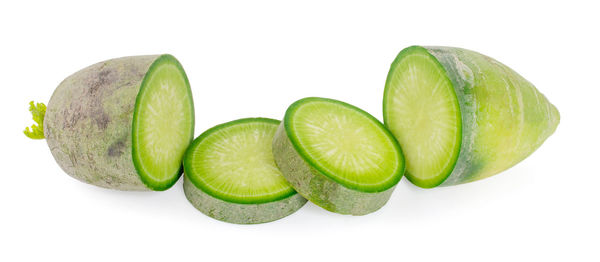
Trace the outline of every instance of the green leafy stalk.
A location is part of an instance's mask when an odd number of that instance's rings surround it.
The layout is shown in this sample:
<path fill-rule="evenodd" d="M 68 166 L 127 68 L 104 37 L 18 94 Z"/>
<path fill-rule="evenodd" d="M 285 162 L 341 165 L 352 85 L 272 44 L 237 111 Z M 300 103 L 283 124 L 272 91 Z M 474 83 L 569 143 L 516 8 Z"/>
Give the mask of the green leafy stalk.
<path fill-rule="evenodd" d="M 44 117 L 46 112 L 46 105 L 42 103 L 35 104 L 32 100 L 29 104 L 30 105 L 29 110 L 32 113 L 33 119 L 37 124 L 32 125 L 30 130 L 29 126 L 23 131 L 26 136 L 32 139 L 45 139 L 44 133 L 43 126 Z"/>

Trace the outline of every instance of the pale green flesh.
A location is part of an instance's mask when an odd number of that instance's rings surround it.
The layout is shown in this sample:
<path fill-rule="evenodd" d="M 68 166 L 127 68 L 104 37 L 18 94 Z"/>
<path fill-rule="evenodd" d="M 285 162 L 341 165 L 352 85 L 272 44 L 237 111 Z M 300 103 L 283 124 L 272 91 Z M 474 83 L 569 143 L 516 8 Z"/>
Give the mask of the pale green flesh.
<path fill-rule="evenodd" d="M 238 203 L 263 203 L 280 199 L 295 193 L 293 189 L 285 179 L 275 164 L 271 148 L 273 137 L 280 121 L 272 120 L 261 120 L 250 119 L 231 122 L 207 131 L 207 135 L 203 134 L 193 143 L 185 158 L 186 174 L 195 184 L 208 193 L 223 200 Z"/>
<path fill-rule="evenodd" d="M 457 99 L 451 83 L 442 67 L 427 53 L 417 51 L 406 55 L 392 66 L 386 89 L 384 112 L 387 126 L 397 139 L 406 158 L 406 176 L 413 182 L 423 187 L 434 186 L 442 182 L 452 170 L 456 162 L 460 148 L 461 136 L 461 117 Z"/>
<path fill-rule="evenodd" d="M 134 144 L 134 160 L 137 164 L 138 171 L 147 184 L 158 184 L 167 183 L 179 175 L 184 153 L 193 135 L 193 106 L 185 76 L 181 69 L 174 64 L 166 62 L 157 66 L 146 77 L 143 87 L 138 95 L 133 128 Z"/>
<path fill-rule="evenodd" d="M 395 146 L 395 142 L 374 119 L 367 117 L 365 113 L 357 111 L 342 104 L 316 100 L 300 104 L 295 110 L 289 122 L 293 138 L 311 163 L 315 165 L 333 179 L 351 187 L 369 190 L 384 187 L 397 177 L 398 170 L 402 168 L 402 157 Z"/>

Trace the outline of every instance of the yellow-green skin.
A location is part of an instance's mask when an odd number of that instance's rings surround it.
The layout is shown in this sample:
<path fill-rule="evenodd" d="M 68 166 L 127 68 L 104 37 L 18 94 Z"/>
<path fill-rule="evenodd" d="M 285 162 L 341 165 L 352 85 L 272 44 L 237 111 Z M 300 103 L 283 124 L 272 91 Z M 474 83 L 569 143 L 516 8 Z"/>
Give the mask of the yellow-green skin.
<path fill-rule="evenodd" d="M 458 160 L 452 172 L 442 184 L 444 186 L 465 183 L 485 178 L 494 175 L 511 167 L 523 160 L 532 153 L 555 131 L 560 120 L 559 111 L 532 84 L 507 66 L 489 57 L 470 50 L 448 47 L 423 47 L 439 61 L 446 71 L 453 85 L 459 102 L 462 119 L 462 141 Z"/>
<path fill-rule="evenodd" d="M 137 96 L 142 81 L 151 64 L 160 56 L 156 55 L 117 58 L 98 63 L 83 69 L 66 78 L 55 90 L 48 104 L 44 121 L 44 133 L 51 152 L 59 166 L 69 175 L 81 181 L 101 187 L 122 190 L 150 190 L 141 180 L 134 166 L 132 158 L 132 119 Z"/>

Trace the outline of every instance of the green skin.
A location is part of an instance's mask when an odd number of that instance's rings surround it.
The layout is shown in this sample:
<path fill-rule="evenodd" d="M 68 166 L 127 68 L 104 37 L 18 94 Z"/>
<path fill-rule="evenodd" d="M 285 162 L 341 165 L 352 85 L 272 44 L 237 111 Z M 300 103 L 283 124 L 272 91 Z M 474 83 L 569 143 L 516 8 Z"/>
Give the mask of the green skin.
<path fill-rule="evenodd" d="M 304 197 L 319 206 L 327 210 L 341 214 L 364 215 L 375 211 L 381 208 L 389 199 L 395 187 L 395 185 L 381 192 L 363 192 L 348 188 L 336 182 L 316 169 L 298 153 L 289 138 L 285 127 L 285 123 L 281 123 L 275 135 L 273 143 L 273 152 L 275 161 L 284 176 L 296 191 Z"/>
<path fill-rule="evenodd" d="M 83 182 L 106 188 L 125 190 L 153 190 L 144 184 L 137 172 L 132 159 L 132 122 L 137 95 L 145 75 L 152 64 L 160 55 L 117 58 L 98 63 L 83 69 L 66 78 L 55 90 L 48 104 L 44 121 L 44 133 L 51 152 L 60 167 L 69 175 Z"/>
<path fill-rule="evenodd" d="M 447 47 L 426 47 L 414 46 L 405 49 L 399 54 L 390 71 L 394 69 L 395 63 L 401 59 L 404 53 L 419 50 L 427 52 L 435 58 L 445 70 L 453 86 L 459 103 L 462 122 L 462 139 L 459 155 L 453 170 L 446 178 L 440 182 L 442 186 L 461 184 L 489 177 L 509 168 L 520 162 L 536 150 L 555 131 L 560 120 L 559 111 L 532 84 L 507 66 L 487 56 L 466 49 Z M 434 187 L 438 185 L 421 185 L 415 184 L 424 187 Z M 385 119 L 386 126 L 391 119 Z M 384 113 L 387 108 L 384 102 Z"/>
<path fill-rule="evenodd" d="M 190 166 L 193 161 L 191 157 L 195 144 L 201 141 L 206 137 L 222 128 L 247 122 L 258 122 L 260 121 L 272 124 L 273 126 L 277 125 L 280 121 L 272 119 L 262 118 L 246 118 L 225 123 L 214 127 L 206 131 L 199 136 L 188 149 L 184 158 L 184 167 L 185 171 L 184 182 L 184 191 L 187 198 L 193 206 L 206 215 L 225 222 L 240 224 L 253 224 L 269 222 L 283 218 L 295 212 L 305 204 L 307 200 L 293 190 L 275 199 L 263 199 L 259 201 L 248 202 L 241 200 L 236 200 L 230 199 L 216 192 L 211 190 L 195 179 L 190 177 L 193 173 Z"/>
<path fill-rule="evenodd" d="M 226 222 L 238 224 L 255 224 L 268 222 L 280 219 L 293 213 L 303 206 L 308 201 L 300 195 L 296 193 L 279 200 L 269 202 L 254 204 L 248 204 L 236 203 L 220 199 L 201 190 L 186 176 L 184 176 L 184 191 L 187 198 L 192 204 L 196 208 L 203 213 L 213 218 Z"/>

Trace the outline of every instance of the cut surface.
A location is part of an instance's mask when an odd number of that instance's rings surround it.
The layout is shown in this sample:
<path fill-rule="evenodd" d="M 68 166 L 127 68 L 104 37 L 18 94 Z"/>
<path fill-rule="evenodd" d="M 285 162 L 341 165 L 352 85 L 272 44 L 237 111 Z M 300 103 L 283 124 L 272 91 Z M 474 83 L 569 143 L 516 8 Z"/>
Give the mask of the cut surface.
<path fill-rule="evenodd" d="M 381 192 L 395 185 L 401 177 L 404 170 L 404 159 L 401 151 L 396 141 L 380 122 L 367 113 L 351 105 L 335 100 L 320 98 L 304 98 L 292 104 L 286 113 L 285 120 L 285 128 L 290 140 L 303 159 L 320 172 L 346 187 L 365 192 Z"/>
<path fill-rule="evenodd" d="M 434 187 L 442 183 L 451 173 L 459 155 L 461 140 L 461 116 L 458 100 L 446 72 L 436 59 L 423 48 L 419 47 L 411 47 L 402 51 L 392 65 L 387 79 L 384 97 L 384 116 L 385 124 L 394 135 L 402 148 L 406 159 L 406 176 L 412 182 L 421 187 Z"/>
<path fill-rule="evenodd" d="M 250 118 L 237 120 L 213 127 L 205 132 L 195 140 L 187 151 L 184 162 L 186 176 L 193 182 L 195 186 L 214 197 L 230 202 L 246 204 L 257 204 L 280 200 L 296 193 L 283 176 L 277 167 L 274 160 L 271 147 L 273 138 L 280 121 L 271 119 L 259 118 Z"/>
<path fill-rule="evenodd" d="M 192 96 L 188 80 L 181 66 L 175 58 L 169 55 L 162 55 L 150 67 L 143 80 L 136 102 L 134 114 L 132 135 L 133 141 L 133 159 L 135 167 L 143 182 L 153 190 L 163 190 L 172 186 L 180 176 L 182 159 L 186 149 L 193 138 L 194 122 L 194 110 Z"/>

